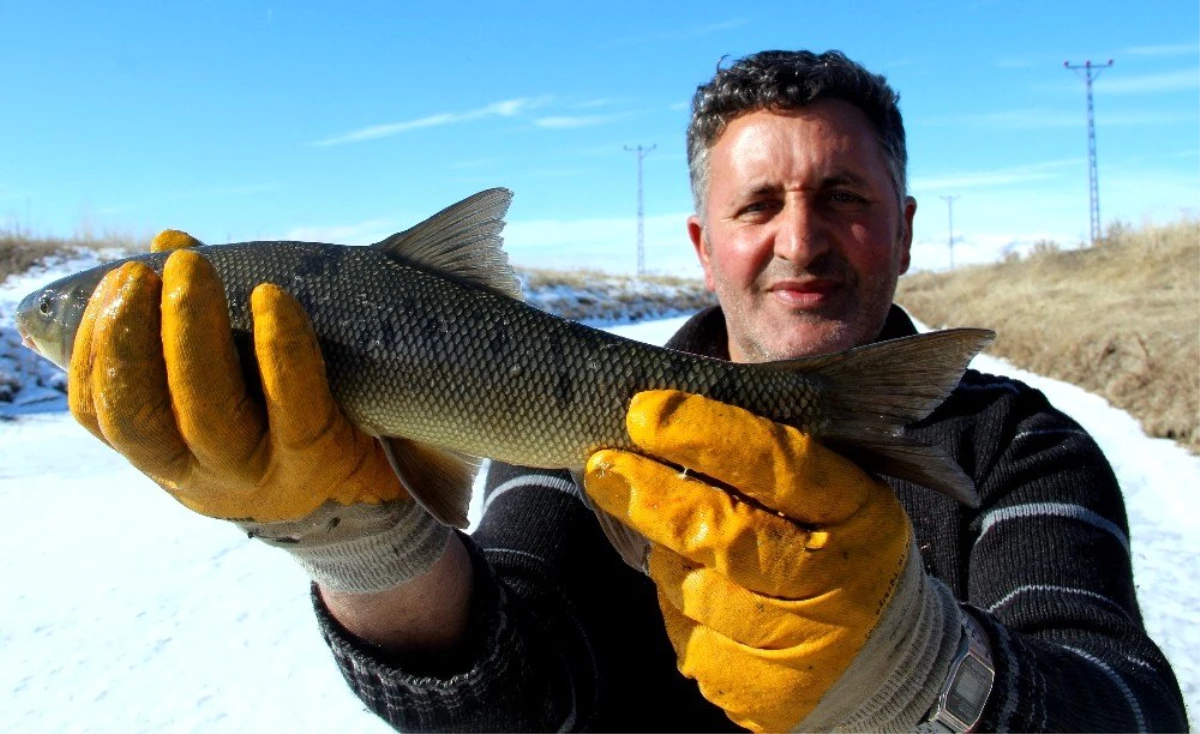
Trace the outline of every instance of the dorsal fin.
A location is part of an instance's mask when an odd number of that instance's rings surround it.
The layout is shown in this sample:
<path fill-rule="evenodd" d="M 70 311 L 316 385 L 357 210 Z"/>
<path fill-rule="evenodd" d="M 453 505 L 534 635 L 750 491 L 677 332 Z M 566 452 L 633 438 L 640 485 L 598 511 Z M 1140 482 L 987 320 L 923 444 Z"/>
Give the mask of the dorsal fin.
<path fill-rule="evenodd" d="M 446 208 L 408 230 L 395 234 L 370 246 L 397 260 L 445 276 L 472 284 L 523 301 L 520 284 L 502 247 L 503 218 L 511 201 L 512 192 L 504 188 L 494 188 L 482 191 Z"/>

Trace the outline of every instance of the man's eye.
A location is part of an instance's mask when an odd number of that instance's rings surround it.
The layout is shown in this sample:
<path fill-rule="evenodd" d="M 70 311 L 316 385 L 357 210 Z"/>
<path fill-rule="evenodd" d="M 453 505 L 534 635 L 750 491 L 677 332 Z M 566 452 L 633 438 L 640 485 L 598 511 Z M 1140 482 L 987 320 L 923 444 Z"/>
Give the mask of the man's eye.
<path fill-rule="evenodd" d="M 833 192 L 830 197 L 831 200 L 839 203 L 864 203 L 866 200 L 861 196 L 855 193 L 847 191 L 839 191 L 837 192 Z"/>
<path fill-rule="evenodd" d="M 756 215 L 769 212 L 777 208 L 774 202 L 768 201 L 756 201 L 743 206 L 739 213 L 741 216 L 750 215 Z"/>

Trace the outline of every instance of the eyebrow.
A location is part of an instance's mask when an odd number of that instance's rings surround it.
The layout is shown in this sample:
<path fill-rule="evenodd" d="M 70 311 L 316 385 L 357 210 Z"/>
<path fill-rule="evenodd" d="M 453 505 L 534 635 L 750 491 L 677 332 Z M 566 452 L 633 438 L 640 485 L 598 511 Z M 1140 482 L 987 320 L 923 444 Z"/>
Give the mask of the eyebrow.
<path fill-rule="evenodd" d="M 832 175 L 824 177 L 821 182 L 822 187 L 826 187 L 847 184 L 859 186 L 864 185 L 866 181 L 863 177 L 849 170 L 841 170 Z"/>
<path fill-rule="evenodd" d="M 866 179 L 859 175 L 847 169 L 843 169 L 822 178 L 817 188 L 822 189 L 843 185 L 866 186 Z M 745 191 L 745 195 L 753 197 L 777 193 L 781 187 L 776 183 L 760 183 Z"/>

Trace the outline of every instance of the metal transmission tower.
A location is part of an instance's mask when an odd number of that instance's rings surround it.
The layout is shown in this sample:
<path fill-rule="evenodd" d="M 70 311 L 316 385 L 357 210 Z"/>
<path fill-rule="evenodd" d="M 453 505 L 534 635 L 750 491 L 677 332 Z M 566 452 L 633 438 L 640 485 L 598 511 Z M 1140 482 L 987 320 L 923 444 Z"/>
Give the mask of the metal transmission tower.
<path fill-rule="evenodd" d="M 944 196 L 939 197 L 947 202 L 949 215 L 949 233 L 948 237 L 949 255 L 949 266 L 952 271 L 954 267 L 953 248 L 954 237 L 953 234 L 953 218 L 952 214 L 953 208 L 953 201 L 961 197 L 958 195 Z"/>
<path fill-rule="evenodd" d="M 1094 66 L 1089 59 L 1082 65 L 1073 65 L 1068 61 L 1064 61 L 1064 68 L 1075 70 L 1086 82 L 1088 151 L 1090 210 L 1090 233 L 1091 245 L 1094 247 L 1100 237 L 1100 222 L 1096 141 L 1094 121 L 1094 110 L 1092 86 L 1094 79 L 1098 77 L 1102 70 L 1113 66 L 1113 60 L 1109 59 L 1106 64 Z"/>
<path fill-rule="evenodd" d="M 644 148 L 640 145 L 635 148 L 624 146 L 625 150 L 636 154 L 637 158 L 637 277 L 642 278 L 645 268 L 644 245 L 644 218 L 643 195 L 643 170 L 642 161 L 649 153 L 655 149 L 656 145 Z"/>

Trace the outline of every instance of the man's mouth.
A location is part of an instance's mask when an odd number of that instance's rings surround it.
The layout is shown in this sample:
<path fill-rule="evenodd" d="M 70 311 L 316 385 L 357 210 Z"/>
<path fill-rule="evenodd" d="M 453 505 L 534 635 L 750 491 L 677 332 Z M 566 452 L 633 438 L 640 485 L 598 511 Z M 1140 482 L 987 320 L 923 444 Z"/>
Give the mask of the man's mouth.
<path fill-rule="evenodd" d="M 777 299 L 787 305 L 802 308 L 819 306 L 829 300 L 841 286 L 839 282 L 827 279 L 804 279 L 802 280 L 788 280 L 780 281 L 771 285 L 768 290 Z"/>

